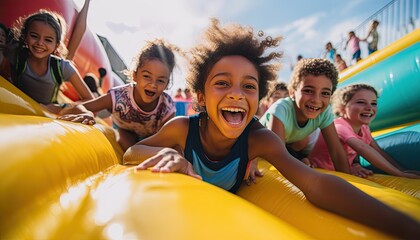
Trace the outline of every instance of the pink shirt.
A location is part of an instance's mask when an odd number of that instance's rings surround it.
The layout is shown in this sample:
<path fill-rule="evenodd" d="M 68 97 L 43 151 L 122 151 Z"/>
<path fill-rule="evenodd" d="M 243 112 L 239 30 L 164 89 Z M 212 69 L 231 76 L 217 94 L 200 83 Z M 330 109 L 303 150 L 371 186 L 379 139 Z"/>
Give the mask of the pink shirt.
<path fill-rule="evenodd" d="M 356 151 L 350 147 L 347 143 L 349 139 L 356 138 L 360 139 L 366 144 L 370 145 L 373 140 L 370 129 L 368 125 L 363 125 L 361 128 L 360 135 L 355 133 L 350 125 L 347 121 L 340 117 L 334 120 L 334 123 L 341 143 L 348 157 L 349 165 L 352 165 L 354 160 L 358 155 Z M 321 133 L 316 142 L 313 149 L 308 157 L 310 161 L 314 164 L 319 168 L 330 170 L 335 170 L 333 163 L 329 154 L 328 149 L 324 140 Z"/>
<path fill-rule="evenodd" d="M 361 49 L 360 48 L 359 41 L 360 41 L 358 37 L 352 36 L 354 37 L 351 37 L 348 44 L 349 44 L 352 55 L 353 54 L 357 51 Z"/>

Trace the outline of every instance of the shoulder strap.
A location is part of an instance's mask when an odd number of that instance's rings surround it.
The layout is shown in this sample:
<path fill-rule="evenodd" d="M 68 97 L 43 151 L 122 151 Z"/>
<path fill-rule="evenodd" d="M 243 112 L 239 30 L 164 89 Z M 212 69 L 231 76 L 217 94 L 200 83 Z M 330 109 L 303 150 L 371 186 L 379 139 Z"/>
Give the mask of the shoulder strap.
<path fill-rule="evenodd" d="M 189 128 L 187 136 L 186 141 L 184 152 L 185 157 L 189 162 L 193 163 L 192 149 L 194 148 L 194 144 L 201 144 L 200 141 L 199 136 L 198 139 L 196 138 L 199 130 L 198 128 L 199 124 L 200 114 L 196 114 L 194 115 L 189 116 Z"/>
<path fill-rule="evenodd" d="M 63 78 L 61 70 L 61 59 L 57 57 L 53 56 L 51 56 L 50 59 L 50 64 L 53 75 L 54 78 L 58 85 L 59 87 L 63 81 Z"/>
<path fill-rule="evenodd" d="M 63 78 L 61 70 L 61 59 L 57 57 L 51 55 L 50 58 L 50 67 L 52 72 L 52 76 L 54 80 L 57 84 L 55 88 L 53 97 L 51 100 L 51 102 L 56 103 L 59 90 L 62 82 L 63 82 Z"/>
<path fill-rule="evenodd" d="M 15 85 L 18 86 L 19 80 L 19 78 L 23 71 L 25 70 L 27 62 L 26 64 L 26 62 L 28 55 L 28 50 L 27 48 L 23 48 L 19 50 L 17 55 L 15 67 L 14 71 L 12 71 L 12 78 Z"/>
<path fill-rule="evenodd" d="M 230 192 L 234 193 L 238 190 L 242 183 L 246 174 L 248 163 L 252 159 L 248 159 L 248 138 L 251 127 L 257 119 L 254 117 L 251 121 L 247 126 L 244 131 L 241 135 L 239 139 L 240 155 L 240 161 L 238 167 L 238 172 L 236 178 L 236 182 L 233 187 L 229 190 Z"/>

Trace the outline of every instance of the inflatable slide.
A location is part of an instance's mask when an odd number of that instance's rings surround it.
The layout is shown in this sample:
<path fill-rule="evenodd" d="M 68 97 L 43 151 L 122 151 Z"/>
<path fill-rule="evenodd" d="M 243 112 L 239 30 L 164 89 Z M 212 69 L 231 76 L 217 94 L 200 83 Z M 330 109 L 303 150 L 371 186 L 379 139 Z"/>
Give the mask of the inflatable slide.
<path fill-rule="evenodd" d="M 58 120 L 43 110 L 41 106 L 25 95 L 4 79 L 0 77 L 0 172 L 2 179 L 0 186 L 0 239 L 7 239 L 216 239 L 276 239 L 392 239 L 392 237 L 355 222 L 317 208 L 308 202 L 302 193 L 268 164 L 261 160 L 260 166 L 266 175 L 253 187 L 242 186 L 239 193 L 235 195 L 199 180 L 179 174 L 154 174 L 147 171 L 135 171 L 133 167 L 120 165 L 122 152 L 110 128 L 101 124 L 90 126 Z M 368 180 L 334 172 L 327 173 L 340 176 L 372 196 L 420 221 L 420 200 L 416 198 Z"/>
<path fill-rule="evenodd" d="M 250 187 L 243 185 L 236 196 L 199 180 L 180 174 L 154 174 L 147 171 L 135 171 L 133 167 L 120 165 L 123 153 L 116 141 L 114 131 L 104 123 L 90 126 L 58 120 L 39 105 L 0 76 L 0 173 L 2 177 L 0 183 L 0 239 L 285 239 L 394 239 L 391 236 L 318 208 L 309 203 L 300 191 L 264 160 L 260 160 L 259 166 L 265 175 L 257 184 Z M 420 181 L 410 181 L 406 179 L 399 179 L 388 187 L 382 184 L 340 173 L 323 171 L 341 177 L 368 194 L 420 221 L 420 201 L 414 186 L 420 186 Z M 70 23 L 76 11 L 71 1 L 52 1 L 40 0 L 14 6 L 17 16 L 27 10 L 31 11 L 40 4 L 49 5 L 51 9 L 62 9 Z M 10 10 L 17 1 L 1 1 L 0 18 L 4 18 L 5 8 Z M 84 61 L 104 60 L 100 57 L 93 60 L 93 53 L 89 52 Z M 81 47 L 90 46 L 88 41 L 83 37 Z M 78 64 L 83 66 L 83 59 Z"/>

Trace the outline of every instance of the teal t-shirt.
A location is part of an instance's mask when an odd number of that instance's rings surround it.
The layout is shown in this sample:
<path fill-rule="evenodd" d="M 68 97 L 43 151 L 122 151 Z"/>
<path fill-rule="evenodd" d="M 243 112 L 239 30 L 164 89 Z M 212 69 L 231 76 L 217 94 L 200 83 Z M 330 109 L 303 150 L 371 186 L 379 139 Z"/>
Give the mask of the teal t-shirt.
<path fill-rule="evenodd" d="M 281 99 L 272 104 L 269 108 L 261 118 L 260 120 L 261 124 L 267 127 L 268 123 L 273 116 L 279 119 L 283 124 L 285 128 L 285 143 L 292 143 L 303 139 L 308 136 L 318 128 L 322 129 L 329 126 L 333 123 L 334 117 L 330 104 L 325 111 L 320 114 L 314 119 L 309 119 L 306 125 L 302 127 L 299 126 L 296 119 L 296 114 L 293 101 L 290 97 Z"/>

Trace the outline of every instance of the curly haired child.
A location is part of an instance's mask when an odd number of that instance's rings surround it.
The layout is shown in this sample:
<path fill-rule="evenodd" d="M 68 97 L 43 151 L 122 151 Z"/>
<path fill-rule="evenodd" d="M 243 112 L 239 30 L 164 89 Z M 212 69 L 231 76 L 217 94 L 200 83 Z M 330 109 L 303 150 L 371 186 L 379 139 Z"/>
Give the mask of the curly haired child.
<path fill-rule="evenodd" d="M 250 28 L 234 24 L 222 28 L 217 20 L 213 20 L 211 27 L 207 30 L 204 41 L 193 48 L 188 85 L 197 95 L 197 102 L 201 110 L 198 115 L 177 117 L 166 123 L 156 134 L 144 139 L 128 149 L 123 158 L 124 164 L 139 164 L 136 169 L 143 170 L 151 167 L 151 171 L 164 173 L 175 172 L 186 174 L 205 181 L 232 192 L 236 192 L 243 180 L 249 159 L 261 157 L 268 161 L 303 192 L 308 200 L 319 207 L 402 238 L 416 238 L 420 233 L 420 224 L 411 218 L 393 209 L 364 193 L 342 179 L 334 176 L 318 172 L 306 166 L 292 157 L 287 151 L 283 142 L 275 133 L 261 125 L 255 118 L 259 100 L 266 95 L 268 82 L 276 79 L 277 68 L 270 62 L 280 56 L 277 52 L 266 53 L 267 49 L 278 44 L 279 38 L 267 38 L 261 41 Z M 404 226 L 404 229 L 393 227 L 398 224 Z"/>

